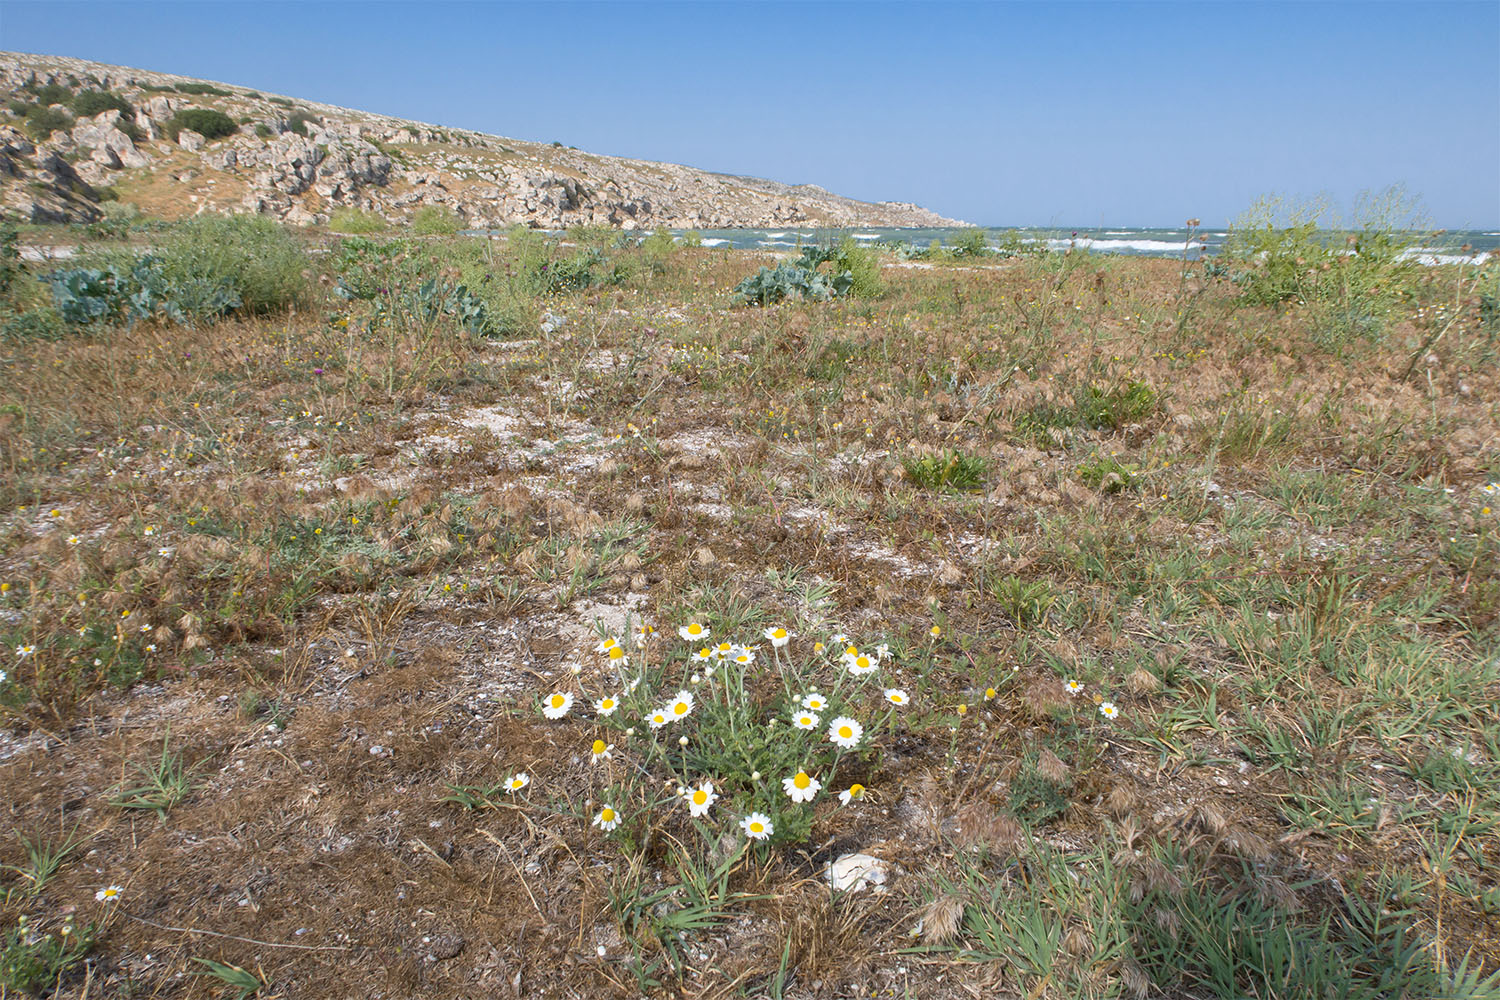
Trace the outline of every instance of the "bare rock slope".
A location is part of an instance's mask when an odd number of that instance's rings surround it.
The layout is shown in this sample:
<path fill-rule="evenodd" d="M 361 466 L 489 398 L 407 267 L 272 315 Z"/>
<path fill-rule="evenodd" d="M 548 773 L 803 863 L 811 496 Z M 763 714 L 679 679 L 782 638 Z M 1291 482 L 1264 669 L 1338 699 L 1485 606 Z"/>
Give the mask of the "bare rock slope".
<path fill-rule="evenodd" d="M 63 57 L 0 52 L 0 81 L 9 115 L 0 115 L 0 211 L 32 221 L 90 221 L 98 217 L 101 190 L 158 215 L 171 217 L 202 212 L 254 212 L 301 224 L 322 223 L 338 208 L 358 208 L 394 220 L 406 219 L 424 205 L 447 206 L 474 227 L 608 225 L 623 227 L 928 226 L 960 225 L 912 204 L 860 202 L 811 186 L 724 175 L 671 164 L 595 155 L 556 144 L 532 143 L 410 121 L 199 80 Z M 222 112 L 235 131 L 210 139 L 187 125 L 193 109 Z M 84 92 L 102 93 L 127 106 L 88 114 Z"/>

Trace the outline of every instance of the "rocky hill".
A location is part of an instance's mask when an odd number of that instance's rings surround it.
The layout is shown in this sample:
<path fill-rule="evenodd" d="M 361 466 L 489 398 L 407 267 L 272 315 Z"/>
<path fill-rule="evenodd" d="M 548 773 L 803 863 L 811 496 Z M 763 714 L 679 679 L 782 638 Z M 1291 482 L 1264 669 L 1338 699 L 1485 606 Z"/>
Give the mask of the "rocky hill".
<path fill-rule="evenodd" d="M 101 216 L 100 200 L 130 201 L 148 213 L 170 218 L 202 212 L 260 212 L 296 224 L 322 224 L 339 208 L 356 208 L 400 222 L 427 205 L 447 206 L 473 227 L 608 225 L 623 227 L 924 226 L 960 224 L 908 203 L 854 201 L 815 187 L 718 174 L 671 164 L 595 155 L 557 144 L 539 144 L 415 122 L 184 77 L 61 57 L 0 52 L 0 88 L 5 92 L 6 114 L 0 114 L 0 211 L 34 222 L 91 221 Z"/>

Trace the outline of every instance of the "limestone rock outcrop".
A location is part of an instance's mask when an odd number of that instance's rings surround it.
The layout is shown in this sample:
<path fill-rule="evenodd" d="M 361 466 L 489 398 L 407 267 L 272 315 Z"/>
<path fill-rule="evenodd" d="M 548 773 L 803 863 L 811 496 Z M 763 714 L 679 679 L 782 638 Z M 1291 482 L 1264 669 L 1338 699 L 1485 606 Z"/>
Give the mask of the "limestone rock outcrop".
<path fill-rule="evenodd" d="M 584 224 L 628 229 L 796 226 L 927 226 L 960 224 L 905 202 L 858 202 L 818 188 L 700 171 L 684 166 L 589 154 L 557 143 L 531 143 L 264 94 L 227 85 L 67 58 L 0 52 L 0 90 L 23 104 L 46 84 L 113 92 L 134 108 L 133 118 L 113 109 L 72 123 L 70 127 L 27 138 L 15 118 L 4 134 L 0 205 L 32 219 L 84 221 L 99 217 L 96 188 L 112 188 L 123 201 L 137 198 L 170 215 L 211 211 L 264 213 L 294 224 L 320 224 L 340 209 L 360 209 L 400 223 L 425 206 L 443 206 L 471 227 L 529 226 L 554 230 Z M 173 119 L 194 108 L 221 112 L 239 127 L 214 139 Z"/>

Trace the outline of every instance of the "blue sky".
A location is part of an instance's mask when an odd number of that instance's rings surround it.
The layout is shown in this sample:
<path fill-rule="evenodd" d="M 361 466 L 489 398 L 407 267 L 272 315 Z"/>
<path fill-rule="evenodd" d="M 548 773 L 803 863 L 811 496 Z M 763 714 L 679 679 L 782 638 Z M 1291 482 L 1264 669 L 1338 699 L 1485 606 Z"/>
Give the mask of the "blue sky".
<path fill-rule="evenodd" d="M 823 187 L 858 198 L 914 201 L 950 216 L 984 224 L 1073 226 L 1176 225 L 1192 215 L 1221 226 L 1261 194 L 1328 195 L 1347 208 L 1360 191 L 1404 182 L 1437 226 L 1500 229 L 1500 3 L 831 3 L 39 3 L 2 0 L 0 48 L 72 56 L 194 76 L 451 126 Z"/>

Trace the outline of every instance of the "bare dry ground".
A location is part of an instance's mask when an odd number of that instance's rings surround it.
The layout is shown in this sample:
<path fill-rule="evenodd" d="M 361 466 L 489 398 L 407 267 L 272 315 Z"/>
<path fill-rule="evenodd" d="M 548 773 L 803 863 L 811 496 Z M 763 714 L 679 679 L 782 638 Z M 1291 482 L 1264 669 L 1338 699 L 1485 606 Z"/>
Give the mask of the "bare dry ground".
<path fill-rule="evenodd" d="M 745 254 L 682 248 L 621 280 L 543 300 L 566 324 L 492 341 L 445 330 L 387 337 L 322 285 L 294 312 L 188 328 L 156 323 L 4 346 L 0 387 L 0 636 L 7 642 L 0 754 L 4 926 L 57 934 L 68 917 L 97 937 L 91 952 L 38 988 L 57 997 L 237 995 L 196 958 L 244 968 L 265 997 L 727 997 L 1496 996 L 1463 975 L 1500 971 L 1500 675 L 1495 640 L 1500 449 L 1495 330 L 1482 319 L 1474 270 L 1415 270 L 1376 334 L 1349 335 L 1314 304 L 1245 305 L 1235 284 L 1183 262 L 1053 254 L 950 268 L 884 267 L 885 292 L 866 298 L 736 308 L 729 293 L 761 260 Z M 863 746 L 824 768 L 825 790 L 806 806 L 780 796 L 781 773 L 689 773 L 698 744 L 728 744 L 730 723 L 785 732 L 748 750 L 743 770 L 795 743 L 786 701 L 812 687 L 843 692 L 869 731 Z M 676 632 L 691 620 L 758 650 L 741 695 L 719 694 Z M 697 691 L 696 712 L 658 738 L 633 702 L 606 718 L 592 704 L 645 669 L 645 692 Z M 885 863 L 885 892 L 831 893 L 826 866 L 853 851 Z M 831 647 L 836 632 L 864 651 L 889 644 L 873 681 L 852 681 Z M 185 771 L 176 794 L 140 793 L 161 809 L 120 807 L 167 755 Z M 774 802 L 789 838 L 749 844 L 739 825 L 753 803 Z M 677 780 L 717 779 L 723 796 L 700 822 L 672 794 Z M 44 879 L 26 845 L 76 843 Z M 594 647 L 613 635 L 633 664 L 619 672 Z M 540 711 L 553 690 L 576 696 L 561 720 Z M 625 822 L 608 834 L 591 822 L 608 803 Z M 904 689 L 910 705 L 879 709 L 885 688 Z M 868 792 L 844 806 L 834 794 L 855 781 Z M 783 650 L 762 635 L 777 624 L 793 633 Z"/>

